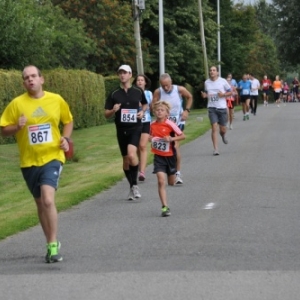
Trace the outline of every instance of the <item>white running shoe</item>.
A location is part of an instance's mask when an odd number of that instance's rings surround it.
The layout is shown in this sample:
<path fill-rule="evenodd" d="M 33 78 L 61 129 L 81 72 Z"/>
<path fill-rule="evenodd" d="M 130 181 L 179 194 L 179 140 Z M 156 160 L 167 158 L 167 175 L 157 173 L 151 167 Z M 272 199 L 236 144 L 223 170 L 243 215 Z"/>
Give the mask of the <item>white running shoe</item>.
<path fill-rule="evenodd" d="M 219 154 L 218 150 L 214 150 L 213 153 L 214 156 L 218 156 Z"/>
<path fill-rule="evenodd" d="M 134 196 L 132 188 L 131 187 L 127 198 L 129 200 L 134 200 Z"/>
<path fill-rule="evenodd" d="M 137 185 L 133 185 L 132 187 L 132 191 L 134 198 L 141 198 L 141 193 L 140 195 L 139 187 Z"/>
<path fill-rule="evenodd" d="M 183 180 L 181 179 L 180 174 L 176 174 L 175 182 L 176 186 L 178 184 L 183 184 Z"/>
<path fill-rule="evenodd" d="M 233 129 L 233 125 L 231 123 L 229 129 L 232 130 Z"/>
<path fill-rule="evenodd" d="M 222 140 L 224 144 L 228 144 L 228 141 L 226 137 L 225 138 L 225 134 L 221 134 Z"/>

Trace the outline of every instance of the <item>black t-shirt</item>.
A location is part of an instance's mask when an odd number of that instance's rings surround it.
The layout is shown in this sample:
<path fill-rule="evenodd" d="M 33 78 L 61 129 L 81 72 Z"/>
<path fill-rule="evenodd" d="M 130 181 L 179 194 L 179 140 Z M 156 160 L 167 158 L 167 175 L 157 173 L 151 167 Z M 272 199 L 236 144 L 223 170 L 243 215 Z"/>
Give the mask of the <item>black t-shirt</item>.
<path fill-rule="evenodd" d="M 120 87 L 111 93 L 106 100 L 105 109 L 111 110 L 115 104 L 121 104 L 120 108 L 115 114 L 115 123 L 117 129 L 140 129 L 142 125 L 141 120 L 137 118 L 137 114 L 139 110 L 140 104 L 148 104 L 145 96 L 143 90 L 136 86 L 132 86 L 126 91 Z"/>
<path fill-rule="evenodd" d="M 299 86 L 299 81 L 297 80 L 293 80 L 292 84 L 293 84 L 294 89 L 297 89 Z"/>

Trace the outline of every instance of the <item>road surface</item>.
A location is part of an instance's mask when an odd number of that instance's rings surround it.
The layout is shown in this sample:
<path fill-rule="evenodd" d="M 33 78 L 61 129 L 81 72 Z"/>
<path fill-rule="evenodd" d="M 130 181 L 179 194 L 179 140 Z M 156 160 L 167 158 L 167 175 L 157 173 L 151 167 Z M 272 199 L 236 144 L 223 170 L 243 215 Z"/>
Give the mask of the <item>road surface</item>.
<path fill-rule="evenodd" d="M 224 145 L 220 139 L 220 156 L 213 156 L 210 132 L 190 143 L 182 146 L 183 163 L 182 168 L 184 184 L 180 186 L 168 187 L 169 204 L 172 214 L 169 218 L 160 218 L 160 204 L 157 191 L 156 178 L 152 173 L 152 165 L 147 168 L 146 181 L 140 184 L 142 200 L 127 202 L 128 187 L 125 179 L 110 189 L 59 215 L 59 238 L 62 243 L 63 263 L 45 264 L 43 260 L 45 254 L 44 237 L 40 227 L 38 226 L 0 242 L 0 298 L 4 300 L 45 300 L 60 299 L 69 300 L 170 299 L 174 300 L 191 299 L 261 300 L 266 299 L 294 300 L 299 299 L 300 287 L 300 203 L 299 199 L 300 181 L 299 157 L 300 153 L 300 103 L 291 103 L 278 109 L 274 104 L 267 107 L 259 106 L 257 116 L 250 116 L 250 121 L 243 121 L 241 112 L 236 112 L 232 131 L 228 132 L 229 145 Z M 195 117 L 188 122 L 198 122 Z"/>

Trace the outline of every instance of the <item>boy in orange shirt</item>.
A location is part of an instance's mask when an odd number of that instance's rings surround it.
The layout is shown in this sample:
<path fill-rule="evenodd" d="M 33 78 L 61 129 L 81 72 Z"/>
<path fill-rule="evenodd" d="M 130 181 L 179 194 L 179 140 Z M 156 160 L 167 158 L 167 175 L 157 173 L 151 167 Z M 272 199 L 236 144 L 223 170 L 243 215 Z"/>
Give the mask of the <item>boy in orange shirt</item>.
<path fill-rule="evenodd" d="M 166 182 L 165 177 L 166 173 L 168 177 L 168 185 L 175 185 L 176 163 L 176 158 L 175 141 L 179 141 L 185 139 L 185 136 L 178 126 L 173 122 L 168 119 L 171 108 L 170 104 L 165 101 L 159 101 L 154 104 L 153 109 L 154 114 L 157 120 L 151 123 L 149 140 L 151 143 L 151 152 L 154 153 L 154 169 L 153 173 L 157 174 L 159 196 L 162 204 L 162 217 L 166 217 L 171 215 L 170 210 L 167 204 Z"/>

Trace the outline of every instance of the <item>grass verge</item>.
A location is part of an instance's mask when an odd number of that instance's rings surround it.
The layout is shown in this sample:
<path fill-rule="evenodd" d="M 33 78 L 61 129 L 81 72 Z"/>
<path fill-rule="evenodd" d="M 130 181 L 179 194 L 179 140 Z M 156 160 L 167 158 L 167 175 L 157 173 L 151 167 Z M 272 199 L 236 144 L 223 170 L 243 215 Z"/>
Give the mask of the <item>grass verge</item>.
<path fill-rule="evenodd" d="M 59 211 L 65 210 L 93 196 L 110 187 L 123 178 L 122 161 L 115 134 L 115 126 L 112 122 L 108 124 L 96 127 L 74 131 L 72 138 L 73 138 L 75 147 L 75 155 L 74 160 L 65 164 L 61 177 L 59 187 L 56 196 L 56 203 Z M 28 191 L 19 168 L 19 157 L 16 145 L 0 145 L 0 167 L 2 174 L 0 181 L 1 196 L 0 203 L 0 240 L 38 224 L 38 219 L 36 211 L 36 207 L 31 195 Z M 204 134 L 210 127 L 209 121 L 207 116 L 206 109 L 191 111 L 189 118 L 185 126 L 185 131 L 186 138 L 181 144 L 187 143 Z M 152 163 L 152 155 L 149 155 L 148 163 Z M 198 117 L 203 117 L 202 121 L 197 120 Z"/>

